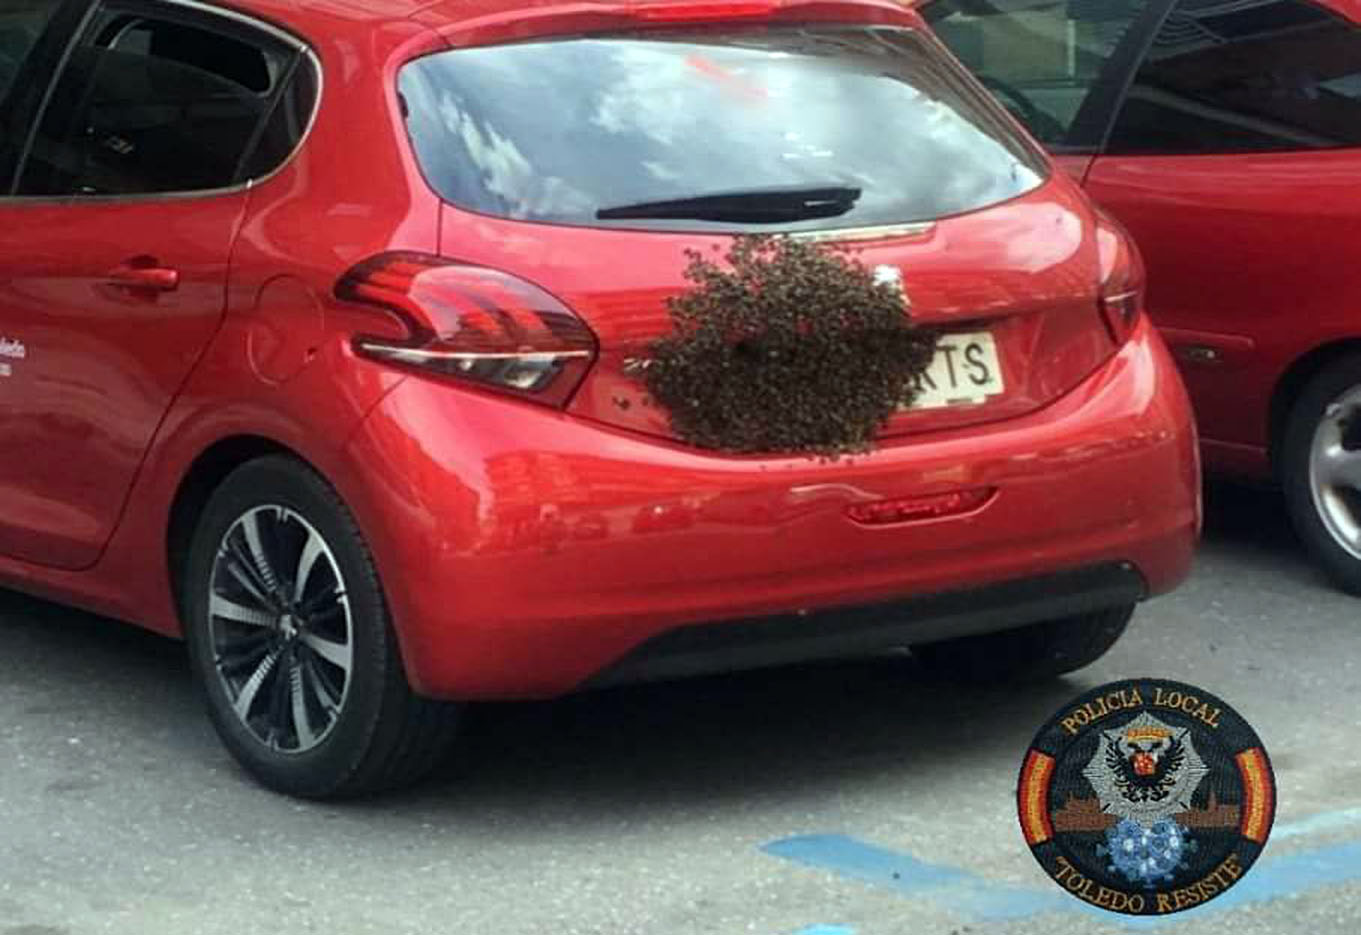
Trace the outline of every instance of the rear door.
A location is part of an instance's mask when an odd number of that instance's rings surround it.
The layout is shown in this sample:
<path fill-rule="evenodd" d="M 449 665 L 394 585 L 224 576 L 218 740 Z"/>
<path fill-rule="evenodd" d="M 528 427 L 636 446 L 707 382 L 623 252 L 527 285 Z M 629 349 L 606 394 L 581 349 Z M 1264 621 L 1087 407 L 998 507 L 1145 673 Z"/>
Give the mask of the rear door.
<path fill-rule="evenodd" d="M 0 200 L 0 334 L 5 340 L 0 396 L 0 554 L 56 567 L 79 568 L 94 563 L 117 523 L 127 492 L 158 424 L 223 316 L 230 249 L 246 206 L 251 153 L 280 88 L 297 62 L 298 48 L 279 34 L 178 3 L 106 2 L 91 11 L 26 142 L 10 197 Z"/>
<path fill-rule="evenodd" d="M 1133 232 L 1148 263 L 1150 312 L 1179 357 L 1204 436 L 1209 440 L 1259 448 L 1267 443 L 1269 400 L 1279 371 L 1319 333 L 1355 331 L 1355 305 L 1342 299 L 1353 291 L 1352 246 L 1361 242 L 1361 162 L 1355 147 L 1361 144 L 1361 28 L 1310 0 L 1266 0 L 1228 5 L 1219 0 L 1178 0 L 1144 58 L 1112 129 L 1107 149 L 1088 173 L 1088 192 Z"/>

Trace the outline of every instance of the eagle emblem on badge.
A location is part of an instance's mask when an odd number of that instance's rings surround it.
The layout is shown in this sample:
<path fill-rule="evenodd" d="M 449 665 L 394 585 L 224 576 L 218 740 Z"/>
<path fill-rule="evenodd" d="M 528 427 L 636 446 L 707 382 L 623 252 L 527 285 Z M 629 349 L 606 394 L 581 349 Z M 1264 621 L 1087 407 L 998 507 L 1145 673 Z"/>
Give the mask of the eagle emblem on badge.
<path fill-rule="evenodd" d="M 1189 728 L 1175 729 L 1146 712 L 1119 728 L 1102 731 L 1096 752 L 1083 771 L 1106 812 L 1149 826 L 1159 820 L 1190 809 L 1192 797 L 1209 770 L 1195 749 Z"/>

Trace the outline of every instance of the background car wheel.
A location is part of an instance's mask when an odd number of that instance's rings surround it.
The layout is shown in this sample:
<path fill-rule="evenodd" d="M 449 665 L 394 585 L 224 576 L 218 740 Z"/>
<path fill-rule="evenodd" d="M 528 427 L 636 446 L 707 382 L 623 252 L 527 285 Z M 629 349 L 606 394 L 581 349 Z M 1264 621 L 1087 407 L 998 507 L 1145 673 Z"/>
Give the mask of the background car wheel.
<path fill-rule="evenodd" d="M 293 795 L 315 798 L 352 796 L 391 788 L 419 779 L 436 763 L 456 728 L 457 707 L 416 697 L 407 683 L 376 569 L 352 516 L 331 487 L 311 469 L 288 457 L 267 457 L 249 463 L 234 471 L 211 497 L 194 533 L 185 583 L 186 633 L 191 660 L 217 731 L 232 754 L 266 786 Z"/>
<path fill-rule="evenodd" d="M 1015 680 L 1037 680 L 1054 677 L 1087 666 L 1105 654 L 1123 634 L 1134 612 L 1134 604 L 1102 611 L 1049 621 L 1012 630 L 911 647 L 913 654 L 927 667 L 949 677 L 967 681 Z"/>
<path fill-rule="evenodd" d="M 1344 357 L 1323 370 L 1306 385 L 1290 412 L 1281 445 L 1280 475 L 1292 521 L 1305 546 L 1339 586 L 1351 593 L 1361 595 L 1361 354 Z"/>

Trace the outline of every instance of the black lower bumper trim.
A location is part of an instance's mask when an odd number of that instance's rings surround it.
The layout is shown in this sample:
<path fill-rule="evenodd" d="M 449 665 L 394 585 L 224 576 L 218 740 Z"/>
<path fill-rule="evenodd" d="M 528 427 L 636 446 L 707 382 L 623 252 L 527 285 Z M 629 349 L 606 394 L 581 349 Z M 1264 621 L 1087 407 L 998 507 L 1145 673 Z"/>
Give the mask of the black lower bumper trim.
<path fill-rule="evenodd" d="M 1135 603 L 1147 597 L 1147 586 L 1141 574 L 1130 563 L 1112 563 L 963 590 L 921 595 L 895 602 L 683 626 L 650 639 L 590 680 L 585 687 L 598 687 L 780 665 L 820 659 L 852 656 L 920 644 L 1011 629 L 1031 624 Z"/>

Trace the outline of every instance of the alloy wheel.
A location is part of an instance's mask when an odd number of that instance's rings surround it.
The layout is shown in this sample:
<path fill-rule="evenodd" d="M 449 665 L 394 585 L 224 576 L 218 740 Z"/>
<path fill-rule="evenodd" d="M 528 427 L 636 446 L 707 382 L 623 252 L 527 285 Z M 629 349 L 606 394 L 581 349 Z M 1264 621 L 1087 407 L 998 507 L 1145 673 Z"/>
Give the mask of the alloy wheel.
<path fill-rule="evenodd" d="M 1328 405 L 1314 432 L 1309 458 L 1310 487 L 1314 505 L 1325 528 L 1338 545 L 1355 558 L 1361 559 L 1361 387 L 1354 387 Z"/>
<path fill-rule="evenodd" d="M 214 667 L 235 716 L 257 741 L 274 751 L 298 755 L 316 747 L 330 734 L 343 710 L 350 687 L 353 664 L 353 623 L 344 580 L 336 558 L 318 530 L 292 510 L 277 504 L 250 508 L 231 524 L 218 546 L 209 583 L 208 615 Z"/>

